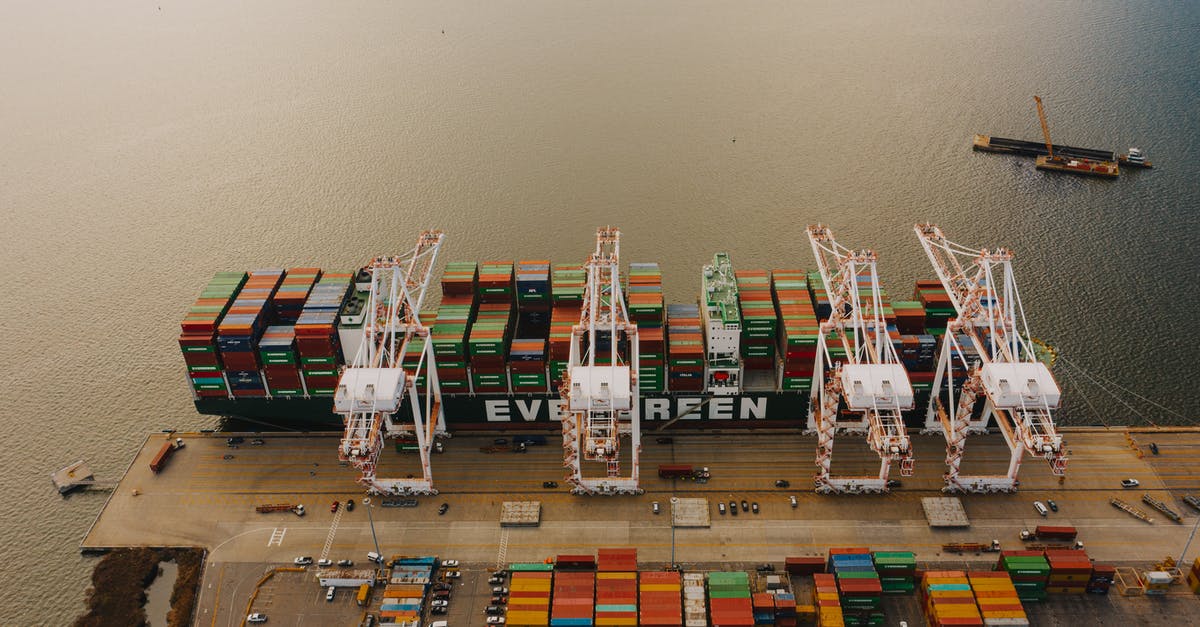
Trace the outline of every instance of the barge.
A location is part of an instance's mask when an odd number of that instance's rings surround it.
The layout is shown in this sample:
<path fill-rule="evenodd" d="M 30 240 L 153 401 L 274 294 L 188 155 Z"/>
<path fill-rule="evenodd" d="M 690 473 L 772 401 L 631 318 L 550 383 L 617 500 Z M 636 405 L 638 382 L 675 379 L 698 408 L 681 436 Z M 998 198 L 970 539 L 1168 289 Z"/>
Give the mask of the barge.
<path fill-rule="evenodd" d="M 973 140 L 973 149 L 977 151 L 1013 154 L 1030 157 L 1050 156 L 1045 142 L 1035 142 L 976 134 Z M 1118 156 L 1112 151 L 1076 147 L 1064 145 L 1053 144 L 1053 154 L 1064 157 L 1081 160 L 1116 162 Z"/>

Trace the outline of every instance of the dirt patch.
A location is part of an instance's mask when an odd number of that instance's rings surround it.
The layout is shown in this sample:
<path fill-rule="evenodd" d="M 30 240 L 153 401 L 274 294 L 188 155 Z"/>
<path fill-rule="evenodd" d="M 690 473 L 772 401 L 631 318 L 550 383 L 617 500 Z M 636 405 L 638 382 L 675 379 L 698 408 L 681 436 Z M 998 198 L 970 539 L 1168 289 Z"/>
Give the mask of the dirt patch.
<path fill-rule="evenodd" d="M 144 626 L 147 619 L 144 609 L 146 590 L 158 575 L 160 562 L 175 560 L 179 569 L 171 600 L 171 609 L 168 614 L 168 622 L 171 627 L 183 627 L 189 624 L 194 613 L 204 554 L 203 549 L 166 549 L 134 548 L 116 550 L 106 555 L 95 567 L 85 603 L 87 610 L 74 623 L 75 627 L 100 627 L 116 625 Z"/>

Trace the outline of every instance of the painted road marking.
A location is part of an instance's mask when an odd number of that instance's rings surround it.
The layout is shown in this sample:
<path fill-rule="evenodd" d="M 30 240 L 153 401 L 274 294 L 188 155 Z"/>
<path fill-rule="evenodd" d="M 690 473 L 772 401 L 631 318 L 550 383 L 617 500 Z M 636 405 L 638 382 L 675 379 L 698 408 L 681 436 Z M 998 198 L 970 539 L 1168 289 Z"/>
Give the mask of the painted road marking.
<path fill-rule="evenodd" d="M 329 553 L 334 540 L 337 528 L 345 508 L 340 506 L 334 516 L 324 545 L 319 559 L 326 559 Z"/>
<path fill-rule="evenodd" d="M 267 547 L 276 546 L 281 546 L 284 537 L 287 531 L 287 528 L 275 528 L 267 544 Z"/>

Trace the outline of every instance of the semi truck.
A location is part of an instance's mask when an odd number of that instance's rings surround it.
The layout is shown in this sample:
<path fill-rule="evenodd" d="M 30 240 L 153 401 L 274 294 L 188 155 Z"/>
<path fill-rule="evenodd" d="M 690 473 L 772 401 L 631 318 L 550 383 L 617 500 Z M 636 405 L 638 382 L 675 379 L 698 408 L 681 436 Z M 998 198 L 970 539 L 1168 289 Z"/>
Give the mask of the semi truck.
<path fill-rule="evenodd" d="M 711 477 L 707 466 L 696 470 L 692 465 L 680 464 L 663 464 L 658 466 L 658 474 L 661 478 L 672 479 L 680 479 L 693 480 L 701 483 L 705 482 Z"/>
<path fill-rule="evenodd" d="M 1027 529 L 1021 531 L 1020 538 L 1024 541 L 1052 540 L 1067 541 L 1074 541 L 1077 537 L 1078 533 L 1076 528 L 1072 526 L 1058 526 L 1038 525 L 1032 532 Z"/>
<path fill-rule="evenodd" d="M 182 438 L 177 438 L 173 441 L 165 442 L 161 448 L 149 464 L 150 469 L 155 473 L 159 473 L 176 451 L 184 447 L 184 442 Z"/>
<path fill-rule="evenodd" d="M 256 512 L 261 513 L 284 512 L 291 512 L 300 517 L 305 516 L 305 509 L 303 504 L 298 504 L 283 503 L 279 504 L 267 504 L 256 506 Z"/>

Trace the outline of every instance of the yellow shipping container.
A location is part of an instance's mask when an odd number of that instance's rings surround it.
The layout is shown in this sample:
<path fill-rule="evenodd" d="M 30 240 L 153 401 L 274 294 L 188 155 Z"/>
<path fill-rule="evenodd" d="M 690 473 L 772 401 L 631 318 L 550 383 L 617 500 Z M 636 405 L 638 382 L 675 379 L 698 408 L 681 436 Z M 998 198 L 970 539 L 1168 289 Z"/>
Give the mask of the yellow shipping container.
<path fill-rule="evenodd" d="M 658 591 L 673 592 L 680 591 L 680 586 L 676 584 L 640 584 L 640 590 L 649 592 L 654 591 Z"/>
<path fill-rule="evenodd" d="M 609 617 L 597 616 L 594 621 L 594 625 L 598 627 L 636 627 L 637 623 L 637 618 L 633 617 Z"/>
<path fill-rule="evenodd" d="M 1200 577 L 1195 573 L 1189 572 L 1186 579 L 1188 587 L 1196 594 L 1200 594 Z"/>
<path fill-rule="evenodd" d="M 837 592 L 827 592 L 817 591 L 816 596 L 817 600 L 839 600 L 839 596 Z"/>
<path fill-rule="evenodd" d="M 929 598 L 934 599 L 970 598 L 974 598 L 973 592 L 969 590 L 936 590 L 929 593 Z"/>
<path fill-rule="evenodd" d="M 635 572 L 599 572 L 595 574 L 597 579 L 636 579 L 637 575 Z"/>
<path fill-rule="evenodd" d="M 795 608 L 797 615 L 810 621 L 816 616 L 816 606 L 811 604 L 797 604 Z"/>

